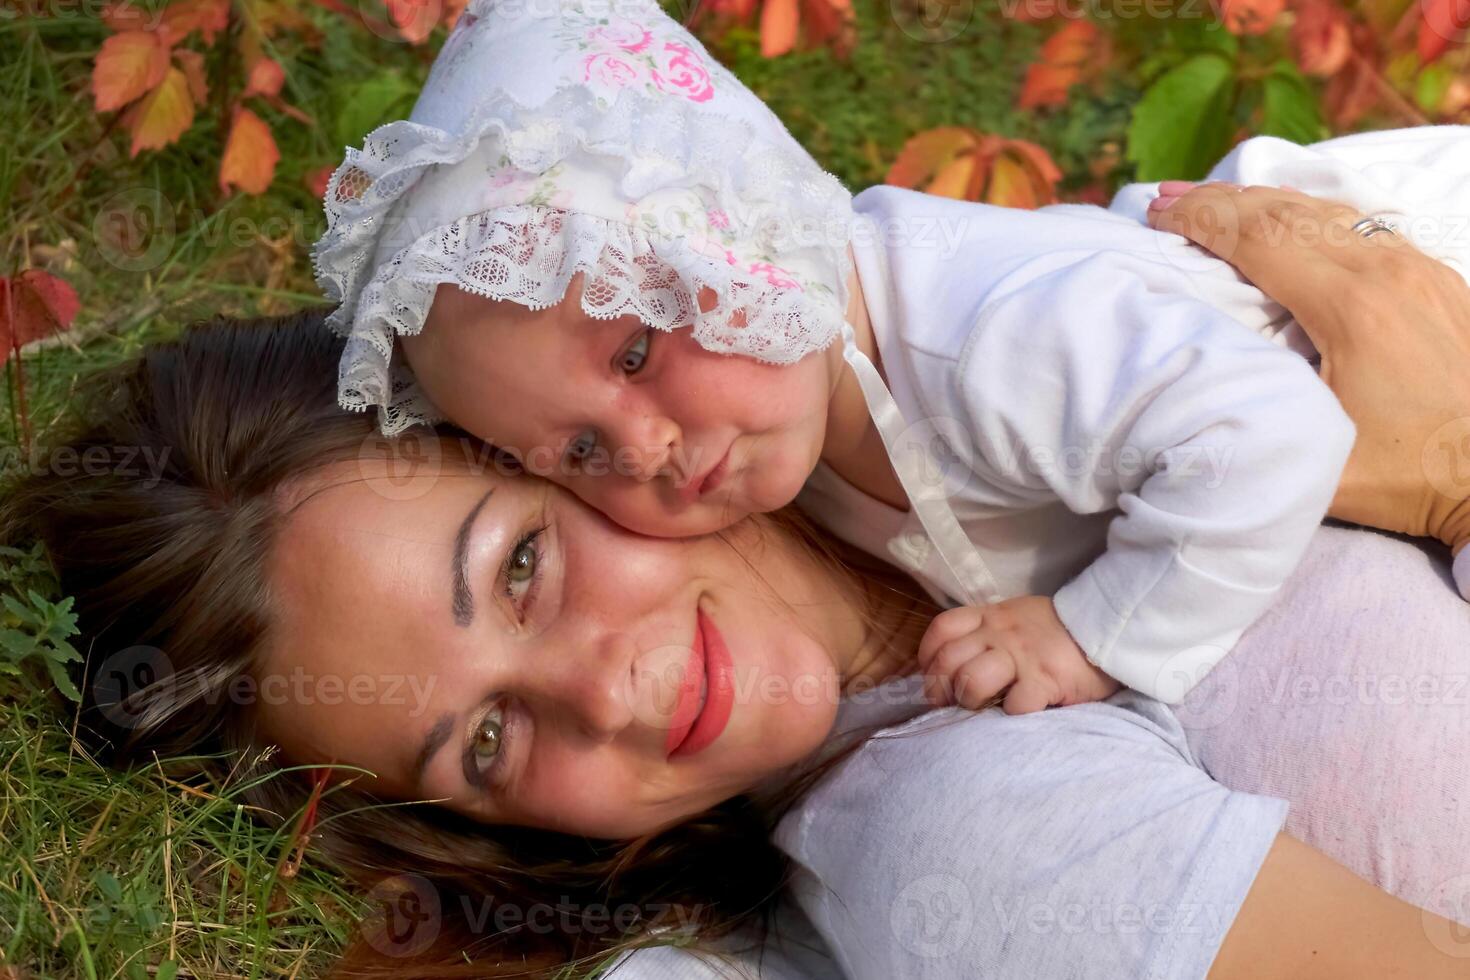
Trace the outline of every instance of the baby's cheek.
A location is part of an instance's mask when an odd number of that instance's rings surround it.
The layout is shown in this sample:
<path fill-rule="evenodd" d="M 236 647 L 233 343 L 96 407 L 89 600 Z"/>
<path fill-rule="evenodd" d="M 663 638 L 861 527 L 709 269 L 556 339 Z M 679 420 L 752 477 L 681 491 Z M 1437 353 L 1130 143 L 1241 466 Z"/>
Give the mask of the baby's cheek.
<path fill-rule="evenodd" d="M 674 513 L 664 504 L 653 483 L 642 483 L 628 479 L 586 477 L 573 481 L 571 488 L 585 503 L 616 524 L 635 533 L 658 537 L 678 537 L 693 533 L 685 529 L 688 516 Z"/>

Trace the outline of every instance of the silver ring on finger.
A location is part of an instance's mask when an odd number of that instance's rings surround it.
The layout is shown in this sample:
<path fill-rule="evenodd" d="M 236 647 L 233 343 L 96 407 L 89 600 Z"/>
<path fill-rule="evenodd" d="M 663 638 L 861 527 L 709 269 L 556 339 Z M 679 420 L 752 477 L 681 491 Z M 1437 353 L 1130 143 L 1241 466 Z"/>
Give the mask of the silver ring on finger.
<path fill-rule="evenodd" d="M 1394 225 L 1379 215 L 1370 215 L 1361 219 L 1351 226 L 1351 230 L 1365 239 L 1369 239 L 1378 234 L 1385 233 L 1398 237 L 1402 237 Z"/>

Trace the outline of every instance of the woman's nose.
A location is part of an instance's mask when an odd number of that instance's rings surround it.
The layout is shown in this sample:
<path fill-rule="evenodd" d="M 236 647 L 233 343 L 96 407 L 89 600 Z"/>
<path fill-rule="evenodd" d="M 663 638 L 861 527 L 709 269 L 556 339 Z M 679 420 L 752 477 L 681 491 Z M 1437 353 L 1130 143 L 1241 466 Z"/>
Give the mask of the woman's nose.
<path fill-rule="evenodd" d="M 630 637 L 614 632 L 599 641 L 586 644 L 580 653 L 573 653 L 562 658 L 562 669 L 556 672 L 548 695 L 560 704 L 569 718 L 587 738 L 599 742 L 611 742 L 637 717 L 635 700 L 638 692 L 630 676 L 637 653 Z"/>

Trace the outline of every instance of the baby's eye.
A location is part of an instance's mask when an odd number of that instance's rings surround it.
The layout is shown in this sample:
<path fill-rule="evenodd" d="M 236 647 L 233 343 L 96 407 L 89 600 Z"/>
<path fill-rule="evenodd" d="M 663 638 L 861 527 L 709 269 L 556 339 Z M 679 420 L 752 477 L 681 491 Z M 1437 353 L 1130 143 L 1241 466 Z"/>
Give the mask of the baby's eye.
<path fill-rule="evenodd" d="M 651 329 L 646 329 L 641 332 L 636 340 L 620 354 L 617 362 L 619 370 L 628 375 L 632 375 L 641 370 L 647 360 L 651 339 Z"/>
<path fill-rule="evenodd" d="M 501 750 L 503 737 L 503 726 L 499 709 L 492 709 L 481 721 L 473 736 L 474 743 L 472 749 L 475 768 L 483 774 L 493 765 Z"/>
<path fill-rule="evenodd" d="M 580 464 L 590 456 L 597 446 L 597 434 L 590 429 L 579 434 L 570 441 L 565 450 L 564 457 L 569 463 Z"/>

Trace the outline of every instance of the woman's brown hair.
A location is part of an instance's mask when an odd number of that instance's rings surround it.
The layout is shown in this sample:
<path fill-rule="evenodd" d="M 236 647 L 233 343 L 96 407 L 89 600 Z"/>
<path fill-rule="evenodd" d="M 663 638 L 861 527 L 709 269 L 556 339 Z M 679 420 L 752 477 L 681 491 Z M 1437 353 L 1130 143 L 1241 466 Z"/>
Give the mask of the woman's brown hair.
<path fill-rule="evenodd" d="M 13 489 L 4 509 L 4 536 L 44 541 L 65 594 L 74 596 L 86 653 L 78 672 L 84 699 L 77 734 L 100 757 L 122 766 L 164 755 L 251 751 L 250 714 L 228 692 L 248 674 L 272 622 L 264 563 L 280 520 L 283 487 L 318 467 L 358 456 L 376 436 L 370 416 L 341 412 L 336 403 L 336 372 L 342 344 L 314 312 L 281 319 L 212 321 L 144 351 L 137 363 L 99 379 L 68 447 L 91 466 L 29 476 Z M 390 905 L 400 899 L 437 904 L 432 940 L 378 930 L 350 947 L 336 971 L 343 976 L 550 976 L 569 964 L 593 967 L 620 949 L 649 940 L 649 927 L 677 921 L 685 934 L 705 941 L 763 923 L 789 869 L 768 835 L 782 812 L 843 756 L 845 751 L 802 773 L 768 798 L 738 796 L 664 831 L 629 841 L 600 841 L 517 827 L 488 827 L 429 805 L 393 806 L 352 785 L 334 787 L 321 800 L 313 846 Z M 291 771 L 253 781 L 249 801 L 278 820 L 301 807 L 307 782 Z M 564 928 L 487 928 L 482 918 L 488 903 L 522 910 L 553 908 Z M 790 514 L 771 520 L 772 531 L 793 537 L 836 569 L 835 548 Z M 102 684 L 98 669 L 124 650 L 127 664 L 155 671 Z M 854 587 L 899 590 L 911 605 L 914 592 L 889 573 Z M 617 908 L 628 913 L 611 932 L 605 917 Z"/>

